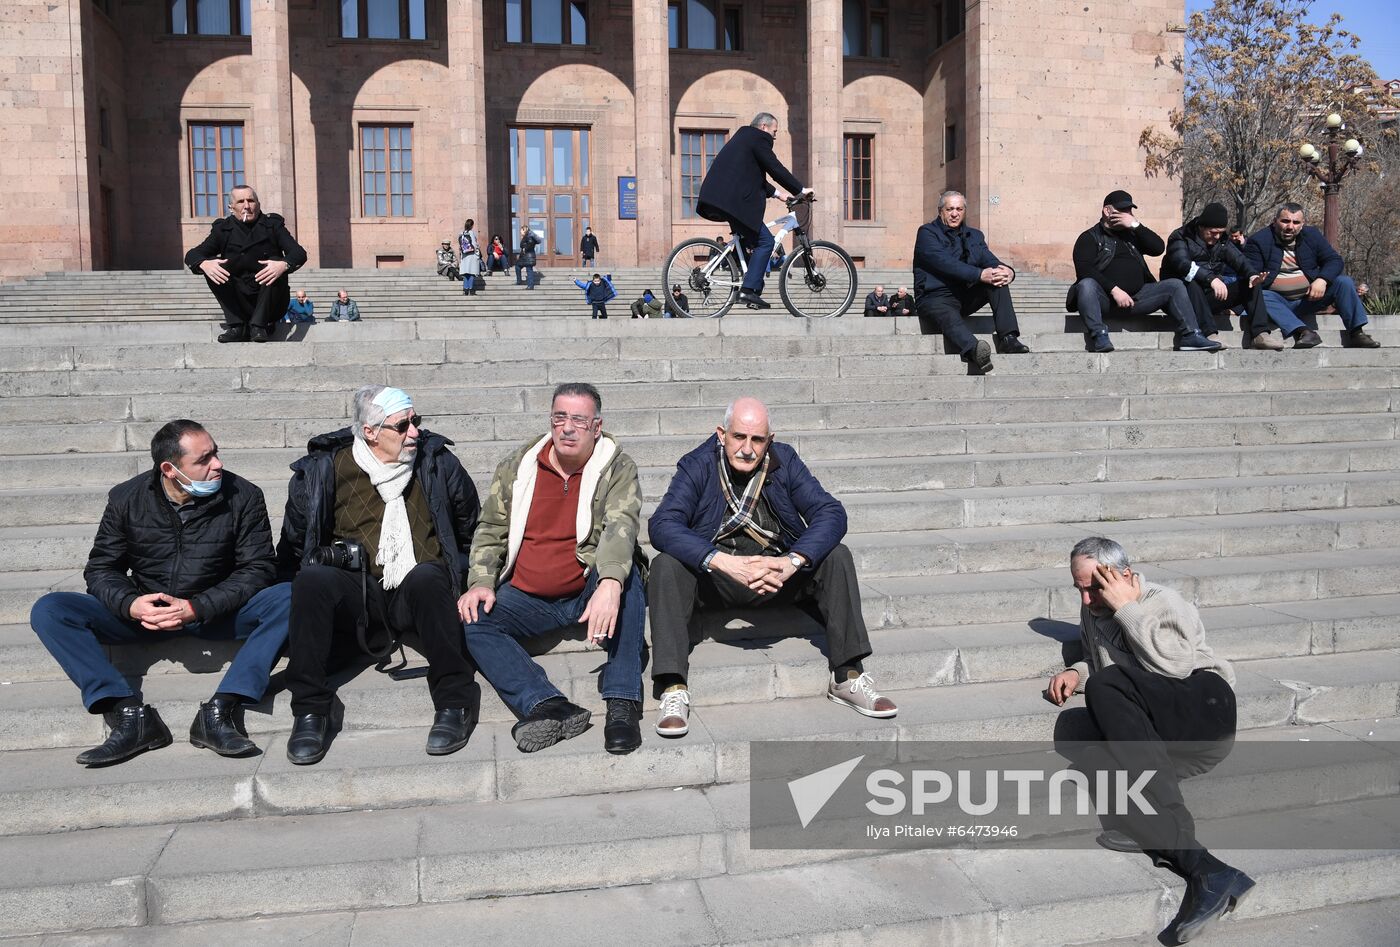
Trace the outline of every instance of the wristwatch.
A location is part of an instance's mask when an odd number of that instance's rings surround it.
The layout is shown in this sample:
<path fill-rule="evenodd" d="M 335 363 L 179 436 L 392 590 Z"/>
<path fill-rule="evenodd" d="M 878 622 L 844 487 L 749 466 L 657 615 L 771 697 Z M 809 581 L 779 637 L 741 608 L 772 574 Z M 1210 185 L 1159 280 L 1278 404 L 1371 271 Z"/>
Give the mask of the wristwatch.
<path fill-rule="evenodd" d="M 788 560 L 792 563 L 795 569 L 800 570 L 806 564 L 806 560 L 800 555 L 796 553 L 789 553 L 787 556 Z"/>

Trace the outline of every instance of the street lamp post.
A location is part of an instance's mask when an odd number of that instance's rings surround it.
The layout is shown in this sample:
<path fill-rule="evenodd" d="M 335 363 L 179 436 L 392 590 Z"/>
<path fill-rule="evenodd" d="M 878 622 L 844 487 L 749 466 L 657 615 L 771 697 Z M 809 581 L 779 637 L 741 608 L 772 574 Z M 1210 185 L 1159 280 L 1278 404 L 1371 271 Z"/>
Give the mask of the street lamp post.
<path fill-rule="evenodd" d="M 1324 153 L 1307 141 L 1300 146 L 1298 154 L 1303 161 L 1309 174 L 1321 183 L 1324 195 L 1324 234 L 1328 242 L 1333 246 L 1337 245 L 1338 207 L 1337 197 L 1341 189 L 1343 179 L 1356 165 L 1363 151 L 1361 143 L 1355 138 L 1342 139 L 1345 128 L 1341 115 L 1333 111 L 1326 118 L 1325 168 L 1324 163 Z"/>

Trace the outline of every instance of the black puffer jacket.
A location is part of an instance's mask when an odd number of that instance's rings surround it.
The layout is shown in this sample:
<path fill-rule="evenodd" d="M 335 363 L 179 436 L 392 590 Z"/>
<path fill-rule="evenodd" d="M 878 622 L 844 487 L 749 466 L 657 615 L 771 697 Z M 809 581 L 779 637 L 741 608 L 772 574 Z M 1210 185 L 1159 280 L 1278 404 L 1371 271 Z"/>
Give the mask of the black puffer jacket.
<path fill-rule="evenodd" d="M 160 487 L 160 472 L 154 468 L 112 488 L 84 573 L 88 591 L 114 614 L 127 619 L 132 602 L 140 595 L 158 592 L 189 600 L 199 621 L 207 621 L 236 612 L 255 594 L 273 584 L 275 571 L 269 520 L 262 491 L 248 481 L 224 469 L 220 491 L 210 498 L 195 500 L 195 510 L 184 524 Z"/>
<path fill-rule="evenodd" d="M 277 553 L 278 580 L 291 581 L 303 563 L 308 551 L 334 541 L 335 491 L 334 457 L 338 451 L 350 448 L 354 439 L 350 427 L 313 437 L 308 443 L 308 454 L 291 465 L 293 471 Z M 463 580 L 468 570 L 470 546 L 480 512 L 480 502 L 474 482 L 448 447 L 452 441 L 422 429 L 414 464 L 414 474 L 424 489 L 436 533 L 457 588 L 465 591 Z"/>
<path fill-rule="evenodd" d="M 1183 227 L 1174 231 L 1168 239 L 1161 270 L 1162 278 L 1176 278 L 1185 281 L 1193 263 L 1197 265 L 1194 281 L 1207 287 L 1212 280 L 1232 274 L 1247 282 L 1250 275 L 1244 252 L 1227 237 L 1223 237 L 1212 246 L 1208 246 L 1200 234 L 1199 218 L 1194 218 Z"/>

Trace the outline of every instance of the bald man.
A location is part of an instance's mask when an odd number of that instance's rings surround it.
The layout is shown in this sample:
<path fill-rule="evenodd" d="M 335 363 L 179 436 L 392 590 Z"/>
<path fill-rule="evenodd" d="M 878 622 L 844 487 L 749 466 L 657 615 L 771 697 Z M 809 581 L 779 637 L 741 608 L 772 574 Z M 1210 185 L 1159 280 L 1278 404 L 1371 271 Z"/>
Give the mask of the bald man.
<path fill-rule="evenodd" d="M 848 522 L 843 505 L 826 491 L 789 445 L 773 440 L 767 407 L 755 398 L 740 398 L 731 404 L 715 434 L 681 459 L 666 494 L 649 521 L 650 541 L 658 554 L 652 561 L 647 590 L 653 642 L 653 682 L 660 706 L 656 732 L 666 738 L 686 735 L 691 701 L 687 679 L 691 620 L 698 609 L 766 606 L 777 603 L 813 606 L 827 633 L 828 698 L 870 717 L 889 718 L 898 712 L 893 701 L 879 694 L 861 662 L 871 654 L 852 555 L 841 542 Z"/>

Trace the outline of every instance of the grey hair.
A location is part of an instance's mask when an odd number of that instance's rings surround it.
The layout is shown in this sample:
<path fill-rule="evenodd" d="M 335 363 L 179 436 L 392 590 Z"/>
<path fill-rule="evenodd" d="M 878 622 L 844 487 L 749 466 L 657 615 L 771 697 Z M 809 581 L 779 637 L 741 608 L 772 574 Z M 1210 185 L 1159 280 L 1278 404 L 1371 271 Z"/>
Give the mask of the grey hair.
<path fill-rule="evenodd" d="M 374 403 L 374 400 L 387 386 L 372 384 L 360 387 L 352 395 L 352 433 L 357 439 L 365 440 L 364 427 L 378 428 L 386 421 L 387 415 L 382 407 Z"/>
<path fill-rule="evenodd" d="M 253 186 L 247 183 L 240 183 L 235 185 L 229 190 L 230 195 L 234 190 L 246 190 L 252 193 L 255 199 L 260 200 L 256 191 Z"/>
<path fill-rule="evenodd" d="M 1115 541 L 1104 537 L 1088 537 L 1076 543 L 1071 552 L 1070 559 L 1087 558 L 1113 569 L 1121 571 L 1130 567 L 1130 561 L 1123 547 Z"/>
<path fill-rule="evenodd" d="M 966 203 L 966 196 L 961 192 L 949 189 L 941 193 L 939 199 L 938 209 L 943 209 L 947 199 L 952 196 L 963 197 L 965 205 Z"/>
<path fill-rule="evenodd" d="M 765 112 L 760 112 L 755 116 L 751 122 L 751 127 L 759 127 L 770 124 L 777 125 L 777 119 L 773 114 Z"/>
<path fill-rule="evenodd" d="M 595 405 L 595 416 L 601 417 L 602 411 L 602 401 L 600 393 L 596 387 L 588 383 L 577 382 L 573 383 L 564 383 L 557 386 L 551 398 L 551 404 L 561 396 L 581 396 L 591 398 Z"/>

